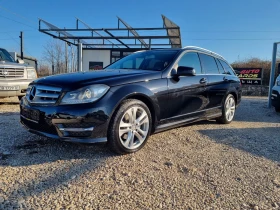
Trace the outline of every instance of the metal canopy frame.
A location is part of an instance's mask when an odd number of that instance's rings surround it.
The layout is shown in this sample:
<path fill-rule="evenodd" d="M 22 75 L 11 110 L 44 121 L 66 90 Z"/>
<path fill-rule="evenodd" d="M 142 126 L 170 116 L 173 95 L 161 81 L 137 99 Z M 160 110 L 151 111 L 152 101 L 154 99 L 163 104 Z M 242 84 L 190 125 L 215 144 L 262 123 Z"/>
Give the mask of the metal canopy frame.
<path fill-rule="evenodd" d="M 149 28 L 134 28 L 127 24 L 125 21 L 118 17 L 118 28 L 93 28 L 78 18 L 76 18 L 76 28 L 60 28 L 42 19 L 39 19 L 39 31 L 55 38 L 66 42 L 70 45 L 78 46 L 80 42 L 86 48 L 96 47 L 111 48 L 139 48 L 143 49 L 160 48 L 181 48 L 182 46 L 181 42 L 180 27 L 164 16 L 162 16 L 164 22 L 163 27 Z M 150 31 L 157 31 L 156 35 L 138 35 L 141 33 L 145 34 L 149 34 Z M 120 28 L 120 23 L 122 23 L 126 28 Z M 96 43 L 89 43 L 88 40 L 95 42 Z M 82 28 L 79 23 L 82 23 Z"/>

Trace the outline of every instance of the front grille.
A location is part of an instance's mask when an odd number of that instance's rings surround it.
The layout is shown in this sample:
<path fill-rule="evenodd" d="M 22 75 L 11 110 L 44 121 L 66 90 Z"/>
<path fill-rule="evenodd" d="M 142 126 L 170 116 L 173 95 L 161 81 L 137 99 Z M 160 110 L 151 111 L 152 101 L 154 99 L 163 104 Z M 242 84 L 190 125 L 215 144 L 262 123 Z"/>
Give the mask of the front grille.
<path fill-rule="evenodd" d="M 0 68 L 0 78 L 17 78 L 24 77 L 24 68 Z"/>
<path fill-rule="evenodd" d="M 82 122 L 78 123 L 66 123 L 62 124 L 63 128 L 86 128 L 93 127 L 93 123 L 89 123 Z"/>
<path fill-rule="evenodd" d="M 90 137 L 92 134 L 94 128 L 92 124 L 93 123 L 83 122 L 71 123 L 57 124 L 58 128 L 64 137 Z"/>
<path fill-rule="evenodd" d="M 33 85 L 35 86 L 28 87 L 26 97 L 31 104 L 43 104 L 41 105 L 48 104 L 55 104 L 59 97 L 61 93 L 62 88 L 49 86 L 37 85 Z"/>
<path fill-rule="evenodd" d="M 70 131 L 64 136 L 71 137 L 87 137 L 91 136 L 92 132 L 91 131 L 81 132 L 76 132 Z"/>
<path fill-rule="evenodd" d="M 22 123 L 29 128 L 33 130 L 34 130 L 46 133 L 51 134 L 57 135 L 57 132 L 54 126 L 53 125 L 49 125 L 45 123 L 37 123 L 27 120 L 23 118 L 21 118 Z"/>
<path fill-rule="evenodd" d="M 278 95 L 278 91 L 274 90 L 272 90 L 272 94 L 274 94 Z"/>

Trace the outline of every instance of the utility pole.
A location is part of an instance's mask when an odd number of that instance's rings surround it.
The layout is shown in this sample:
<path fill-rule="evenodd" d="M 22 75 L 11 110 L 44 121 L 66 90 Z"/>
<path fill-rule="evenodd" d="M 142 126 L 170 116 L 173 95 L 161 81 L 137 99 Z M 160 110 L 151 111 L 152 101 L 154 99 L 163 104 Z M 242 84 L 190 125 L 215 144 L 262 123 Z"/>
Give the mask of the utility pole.
<path fill-rule="evenodd" d="M 70 68 L 69 72 L 74 72 L 74 52 L 73 47 L 74 46 L 70 45 L 71 51 L 70 55 L 71 53 L 71 64 L 69 63 L 70 64 Z"/>
<path fill-rule="evenodd" d="M 23 59 L 23 47 L 24 49 L 23 37 L 24 35 L 22 30 L 20 33 L 19 39 L 20 37 L 20 46 L 21 56 L 22 61 Z"/>
<path fill-rule="evenodd" d="M 83 54 L 83 45 L 80 41 L 78 44 L 78 71 L 81 72 L 82 70 L 82 64 L 83 60 L 82 62 Z"/>
<path fill-rule="evenodd" d="M 65 44 L 65 61 L 66 67 L 65 65 L 66 68 L 65 73 L 68 73 L 68 45 L 66 41 Z"/>
<path fill-rule="evenodd" d="M 71 44 L 71 49 L 72 57 L 71 62 L 72 60 L 72 72 L 76 71 L 74 69 L 74 52 L 73 47 Z"/>

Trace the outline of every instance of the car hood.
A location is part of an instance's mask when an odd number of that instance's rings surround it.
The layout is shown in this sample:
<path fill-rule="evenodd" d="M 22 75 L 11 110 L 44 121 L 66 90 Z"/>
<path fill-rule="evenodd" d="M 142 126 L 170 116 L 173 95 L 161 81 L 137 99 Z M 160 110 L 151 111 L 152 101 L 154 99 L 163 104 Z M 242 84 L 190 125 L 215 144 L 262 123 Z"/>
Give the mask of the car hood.
<path fill-rule="evenodd" d="M 125 70 L 121 69 L 117 70 L 115 69 L 113 70 L 100 70 L 88 72 L 84 72 L 70 73 L 51 76 L 46 77 L 35 80 L 33 83 L 61 87 L 64 89 L 76 89 L 87 85 L 96 84 L 105 84 L 112 87 L 113 86 L 121 85 L 125 84 L 132 83 L 161 78 L 162 72 L 158 71 L 140 70 Z"/>

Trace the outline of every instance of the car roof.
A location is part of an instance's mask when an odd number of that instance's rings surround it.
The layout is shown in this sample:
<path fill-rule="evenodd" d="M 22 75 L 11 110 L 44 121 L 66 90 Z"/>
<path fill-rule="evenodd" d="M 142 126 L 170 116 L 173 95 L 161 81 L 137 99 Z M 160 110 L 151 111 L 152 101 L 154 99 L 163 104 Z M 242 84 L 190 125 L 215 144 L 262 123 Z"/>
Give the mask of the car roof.
<path fill-rule="evenodd" d="M 202 48 L 195 46 L 187 46 L 183 48 L 164 48 L 158 49 L 144 50 L 135 52 L 135 53 L 139 52 L 150 51 L 174 51 L 181 52 L 179 51 L 183 52 L 182 51 L 192 50 L 196 51 L 200 53 L 204 53 L 217 58 L 226 62 L 227 62 L 225 58 L 222 56 L 212 51 Z"/>

